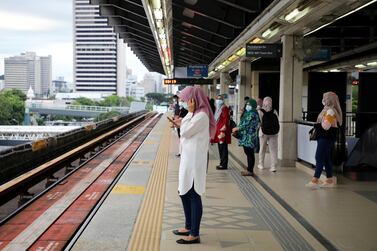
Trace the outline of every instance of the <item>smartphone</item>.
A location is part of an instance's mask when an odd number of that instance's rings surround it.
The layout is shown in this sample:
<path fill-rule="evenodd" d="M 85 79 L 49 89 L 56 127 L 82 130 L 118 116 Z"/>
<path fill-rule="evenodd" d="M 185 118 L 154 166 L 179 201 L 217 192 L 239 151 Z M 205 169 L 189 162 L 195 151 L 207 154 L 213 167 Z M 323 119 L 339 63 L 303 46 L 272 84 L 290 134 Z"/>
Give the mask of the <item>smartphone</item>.
<path fill-rule="evenodd" d="M 172 118 L 168 117 L 167 118 L 172 124 L 173 122 L 173 125 L 177 127 L 178 126 L 174 121 Z"/>

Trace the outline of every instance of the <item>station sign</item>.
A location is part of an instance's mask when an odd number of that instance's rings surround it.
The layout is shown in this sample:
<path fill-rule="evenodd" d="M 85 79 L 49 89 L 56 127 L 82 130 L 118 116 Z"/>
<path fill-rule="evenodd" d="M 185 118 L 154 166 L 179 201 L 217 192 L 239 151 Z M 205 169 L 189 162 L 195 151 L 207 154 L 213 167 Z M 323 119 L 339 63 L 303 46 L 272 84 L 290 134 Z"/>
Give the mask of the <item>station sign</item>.
<path fill-rule="evenodd" d="M 327 61 L 331 59 L 331 48 L 321 48 L 313 55 L 309 57 L 305 57 L 304 60 L 304 61 L 308 62 L 315 61 Z"/>
<path fill-rule="evenodd" d="M 208 65 L 188 65 L 187 68 L 187 77 L 190 78 L 190 77 L 197 78 L 201 78 L 208 77 Z"/>
<path fill-rule="evenodd" d="M 246 56 L 248 57 L 252 57 L 271 58 L 278 58 L 282 56 L 282 44 L 280 43 L 276 43 L 274 44 L 247 44 L 246 47 Z"/>
<path fill-rule="evenodd" d="M 213 80 L 212 79 L 194 78 L 176 78 L 172 79 L 164 79 L 164 85 L 211 85 L 213 84 Z"/>

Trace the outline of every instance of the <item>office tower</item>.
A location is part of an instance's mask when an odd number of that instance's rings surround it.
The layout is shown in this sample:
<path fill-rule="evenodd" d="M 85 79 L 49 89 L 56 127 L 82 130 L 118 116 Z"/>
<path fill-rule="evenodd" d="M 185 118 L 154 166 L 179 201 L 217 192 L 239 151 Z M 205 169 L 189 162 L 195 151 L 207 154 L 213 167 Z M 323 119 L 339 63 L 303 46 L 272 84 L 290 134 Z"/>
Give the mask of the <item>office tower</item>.
<path fill-rule="evenodd" d="M 37 96 L 44 95 L 48 95 L 51 83 L 51 64 L 52 59 L 51 56 L 42 57 L 38 57 L 35 52 L 26 52 L 16 56 L 5 58 L 4 63 L 4 89 L 17 89 L 21 90 L 26 93 L 31 86 Z"/>
<path fill-rule="evenodd" d="M 107 19 L 99 16 L 99 6 L 90 4 L 89 0 L 74 0 L 74 76 L 75 90 L 78 92 L 98 92 L 112 94 L 117 94 L 120 96 L 125 96 L 125 80 L 124 45 L 123 41 L 118 38 L 112 27 L 108 26 Z"/>

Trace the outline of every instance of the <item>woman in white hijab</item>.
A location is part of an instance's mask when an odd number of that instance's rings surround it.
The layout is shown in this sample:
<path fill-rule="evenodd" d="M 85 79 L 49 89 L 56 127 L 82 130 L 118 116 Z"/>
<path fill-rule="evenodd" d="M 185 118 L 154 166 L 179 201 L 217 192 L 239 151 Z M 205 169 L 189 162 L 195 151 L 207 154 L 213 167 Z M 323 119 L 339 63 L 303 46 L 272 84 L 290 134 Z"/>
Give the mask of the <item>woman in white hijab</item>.
<path fill-rule="evenodd" d="M 275 127 L 279 127 L 278 123 L 278 115 L 276 111 L 272 107 L 272 99 L 269 97 L 265 97 L 263 100 L 262 107 L 258 110 L 260 119 L 262 123 L 259 132 L 260 145 L 258 169 L 264 169 L 264 164 L 266 149 L 268 144 L 270 155 L 271 162 L 270 171 L 272 172 L 276 172 L 277 161 L 278 143 L 278 132 L 279 128 L 276 130 L 271 130 L 265 129 L 265 124 L 268 122 L 270 126 Z M 267 117 L 264 119 L 262 118 L 266 115 L 274 121 L 266 121 Z M 274 123 L 278 125 L 273 126 Z M 271 129 L 277 129 L 273 128 Z"/>
<path fill-rule="evenodd" d="M 318 116 L 317 121 L 320 125 L 318 127 L 317 148 L 315 157 L 316 161 L 316 167 L 314 176 L 310 182 L 306 184 L 307 187 L 312 188 L 317 188 L 322 187 L 326 188 L 335 186 L 333 179 L 332 171 L 332 164 L 331 155 L 334 145 L 336 138 L 336 131 L 338 127 L 342 125 L 342 112 L 339 101 L 338 96 L 333 92 L 327 92 L 323 94 L 323 98 L 322 103 L 324 107 L 322 111 Z M 319 184 L 319 179 L 323 169 L 325 167 L 327 179 L 325 183 Z"/>

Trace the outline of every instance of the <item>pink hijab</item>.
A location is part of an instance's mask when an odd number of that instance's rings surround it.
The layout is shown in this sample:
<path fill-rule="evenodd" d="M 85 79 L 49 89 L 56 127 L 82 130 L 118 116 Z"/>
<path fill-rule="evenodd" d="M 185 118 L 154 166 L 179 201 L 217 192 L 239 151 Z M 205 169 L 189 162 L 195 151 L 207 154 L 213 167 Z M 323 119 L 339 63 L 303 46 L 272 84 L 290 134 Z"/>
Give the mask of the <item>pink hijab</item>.
<path fill-rule="evenodd" d="M 197 87 L 189 86 L 182 90 L 178 95 L 184 102 L 188 102 L 191 99 L 193 99 L 195 103 L 195 108 L 194 115 L 199 112 L 203 112 L 206 113 L 209 119 L 209 131 L 211 140 L 214 137 L 215 133 L 216 124 L 215 122 L 213 113 L 209 103 L 208 99 L 201 88 Z"/>

